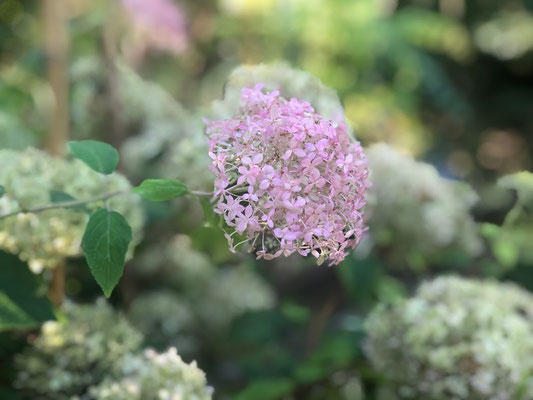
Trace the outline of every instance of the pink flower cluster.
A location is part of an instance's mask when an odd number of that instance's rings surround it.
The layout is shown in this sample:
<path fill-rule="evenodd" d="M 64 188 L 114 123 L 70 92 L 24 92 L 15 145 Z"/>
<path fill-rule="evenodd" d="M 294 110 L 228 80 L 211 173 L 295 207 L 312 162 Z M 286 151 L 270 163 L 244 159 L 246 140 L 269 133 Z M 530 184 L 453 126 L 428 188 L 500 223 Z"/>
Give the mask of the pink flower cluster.
<path fill-rule="evenodd" d="M 224 216 L 226 224 L 233 228 L 233 233 L 226 235 L 232 252 L 241 243 L 248 242 L 258 258 L 270 259 L 283 255 L 287 256 L 296 251 L 302 255 L 312 254 L 320 264 L 326 260 L 335 265 L 344 260 L 347 248 L 355 248 L 365 230 L 362 209 L 365 204 L 365 192 L 369 184 L 366 158 L 359 143 L 351 141 L 344 123 L 336 124 L 317 115 L 308 102 L 293 98 L 287 101 L 276 91 L 264 94 L 260 83 L 257 87 L 242 89 L 240 113 L 236 117 L 206 123 L 210 142 L 211 169 L 216 175 L 215 186 L 216 212 Z M 233 242 L 235 234 L 244 235 L 244 240 L 235 246 Z"/>
<path fill-rule="evenodd" d="M 188 42 L 185 19 L 182 11 L 178 4 L 170 0 L 122 0 L 123 4 L 130 14 L 139 31 L 149 40 L 154 47 L 177 54 L 181 53 L 186 49 Z"/>

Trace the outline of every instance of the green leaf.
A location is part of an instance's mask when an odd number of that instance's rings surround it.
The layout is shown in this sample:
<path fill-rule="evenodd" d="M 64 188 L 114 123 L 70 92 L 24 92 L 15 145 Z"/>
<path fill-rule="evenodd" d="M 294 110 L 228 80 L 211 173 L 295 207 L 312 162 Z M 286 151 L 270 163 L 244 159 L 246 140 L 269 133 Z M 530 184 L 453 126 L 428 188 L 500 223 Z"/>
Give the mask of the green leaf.
<path fill-rule="evenodd" d="M 129 245 L 132 239 L 132 232 L 130 226 L 122 215 L 116 212 L 103 209 L 99 209 L 91 215 L 82 239 L 82 247 L 89 266 L 95 279 L 102 289 L 106 297 L 110 296 L 114 288 L 120 279 L 123 273 L 126 253 Z"/>
<path fill-rule="evenodd" d="M 111 174 L 116 168 L 119 161 L 119 155 L 116 149 L 107 143 L 91 140 L 85 140 L 83 141 L 72 141 L 68 142 L 69 149 L 74 156 L 82 161 L 95 171 L 105 174 Z"/>
<path fill-rule="evenodd" d="M 27 265 L 15 256 L 4 252 L 0 251 L 0 331 L 12 329 L 25 329 L 35 327 L 46 321 L 55 319 L 52 306 L 45 294 L 41 289 L 37 278 L 29 269 Z"/>
<path fill-rule="evenodd" d="M 5 189 L 1 184 L 0 187 L 0 198 L 6 193 Z"/>
<path fill-rule="evenodd" d="M 52 191 L 50 194 L 50 199 L 52 203 L 63 203 L 77 200 L 77 199 L 66 193 L 59 191 Z M 88 212 L 89 210 L 86 206 L 86 205 L 81 204 L 83 205 L 79 205 L 68 207 L 74 210 L 79 211 Z"/>
<path fill-rule="evenodd" d="M 188 193 L 188 189 L 186 185 L 180 181 L 176 180 L 162 179 L 146 179 L 138 186 L 133 189 L 134 192 L 140 195 L 144 198 L 151 201 L 164 201 L 183 196 Z"/>

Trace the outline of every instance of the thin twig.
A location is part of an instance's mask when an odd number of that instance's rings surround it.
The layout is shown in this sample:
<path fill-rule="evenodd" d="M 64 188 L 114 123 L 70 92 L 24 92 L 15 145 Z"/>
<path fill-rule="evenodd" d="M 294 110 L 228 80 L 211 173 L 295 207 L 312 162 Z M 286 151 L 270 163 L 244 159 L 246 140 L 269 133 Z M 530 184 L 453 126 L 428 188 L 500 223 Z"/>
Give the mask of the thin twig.
<path fill-rule="evenodd" d="M 211 196 L 214 194 L 211 192 L 195 191 L 190 191 L 191 194 L 199 196 Z"/>
<path fill-rule="evenodd" d="M 66 276 L 65 278 L 66 261 L 67 260 L 63 259 L 58 261 L 52 271 L 52 276 L 48 293 L 51 301 L 54 306 L 59 307 L 62 303 L 64 299 L 65 293 L 65 284 Z"/>
<path fill-rule="evenodd" d="M 64 202 L 60 202 L 31 208 L 17 210 L 0 216 L 0 220 L 6 218 L 19 214 L 30 213 L 37 213 L 52 209 L 63 208 L 68 208 L 83 205 L 100 201 L 104 201 L 113 197 L 127 193 L 127 191 L 122 190 L 105 194 L 88 199 L 80 200 L 76 200 Z"/>

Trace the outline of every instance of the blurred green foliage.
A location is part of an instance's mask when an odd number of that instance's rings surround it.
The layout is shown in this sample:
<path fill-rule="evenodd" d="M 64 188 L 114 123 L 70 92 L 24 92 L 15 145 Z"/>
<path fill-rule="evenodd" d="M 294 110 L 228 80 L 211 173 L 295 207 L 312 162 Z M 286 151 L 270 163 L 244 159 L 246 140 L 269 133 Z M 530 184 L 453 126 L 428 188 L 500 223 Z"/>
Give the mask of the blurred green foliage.
<path fill-rule="evenodd" d="M 400 172 L 393 167 L 375 188 L 397 183 L 397 190 L 384 189 L 392 197 L 379 240 L 362 242 L 356 252 L 335 269 L 319 268 L 301 257 L 255 262 L 247 255 L 231 255 L 208 204 L 182 199 L 160 204 L 143 204 L 147 222 L 144 237 L 110 301 L 145 336 L 144 345 L 163 351 L 174 345 L 187 362 L 196 359 L 218 399 L 263 400 L 392 400 L 402 398 L 390 375 L 370 362 L 365 351 L 365 319 L 378 303 L 384 310 L 405 301 L 421 282 L 445 272 L 512 281 L 533 291 L 533 228 L 531 172 L 513 173 L 532 169 L 533 127 L 533 15 L 532 1 L 462 0 L 172 0 L 184 23 L 173 32 L 187 45 L 177 48 L 160 41 L 166 37 L 152 24 L 153 35 L 136 25 L 137 21 L 118 1 L 67 0 L 64 4 L 68 30 L 69 126 L 71 139 L 105 140 L 121 150 L 119 169 L 135 184 L 146 178 L 181 179 L 193 189 L 209 190 L 211 181 L 201 118 L 213 111 L 212 101 L 221 99 L 230 71 L 242 64 L 283 62 L 311 73 L 338 92 L 349 122 L 365 147 L 386 141 L 408 161 Z M 0 148 L 23 150 L 29 146 L 46 147 L 55 100 L 47 69 L 50 58 L 42 40 L 48 33 L 38 0 L 0 0 Z M 18 353 L 36 355 L 36 331 L 16 331 L 0 335 L 0 398 L 13 396 L 13 382 L 24 377 L 25 367 L 12 362 Z M 81 261 L 68 259 L 66 282 L 67 297 L 79 303 L 92 302 L 99 293 Z M 456 242 L 445 249 L 429 240 L 449 230 L 451 217 L 443 210 L 461 200 L 458 192 L 433 187 L 467 187 L 449 180 L 464 180 L 479 194 L 478 202 L 462 207 L 455 220 Z M 464 252 L 465 244 L 463 222 L 481 244 L 478 251 Z M 12 191 L 35 190 L 36 184 L 20 188 L 14 183 L 0 199 L 0 214 Z M 437 219 L 426 218 L 421 211 L 435 204 L 442 204 Z M 296 78 L 275 72 L 270 79 L 296 85 Z M 35 278 L 42 284 L 50 282 L 50 270 Z M 429 167 L 414 159 L 432 163 L 431 174 L 419 173 Z M 0 239 L 9 238 L 13 230 L 0 230 Z M 237 73 L 228 90 L 239 86 Z M 39 370 L 37 384 L 48 380 Z M 407 207 L 397 205 L 408 194 Z M 431 341 L 428 351 L 443 344 Z M 368 238 L 375 238 L 378 229 L 369 231 Z"/>

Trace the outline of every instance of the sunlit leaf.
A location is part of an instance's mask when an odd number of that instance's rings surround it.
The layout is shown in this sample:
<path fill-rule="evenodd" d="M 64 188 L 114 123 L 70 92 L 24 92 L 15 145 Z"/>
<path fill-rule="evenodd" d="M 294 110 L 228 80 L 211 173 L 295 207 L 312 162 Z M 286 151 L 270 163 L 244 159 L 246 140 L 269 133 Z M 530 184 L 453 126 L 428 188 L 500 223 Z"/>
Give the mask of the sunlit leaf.
<path fill-rule="evenodd" d="M 188 189 L 186 185 L 180 181 L 167 179 L 148 179 L 143 181 L 140 185 L 134 188 L 133 191 L 148 200 L 157 202 L 170 200 L 174 198 L 183 196 L 188 193 Z"/>

